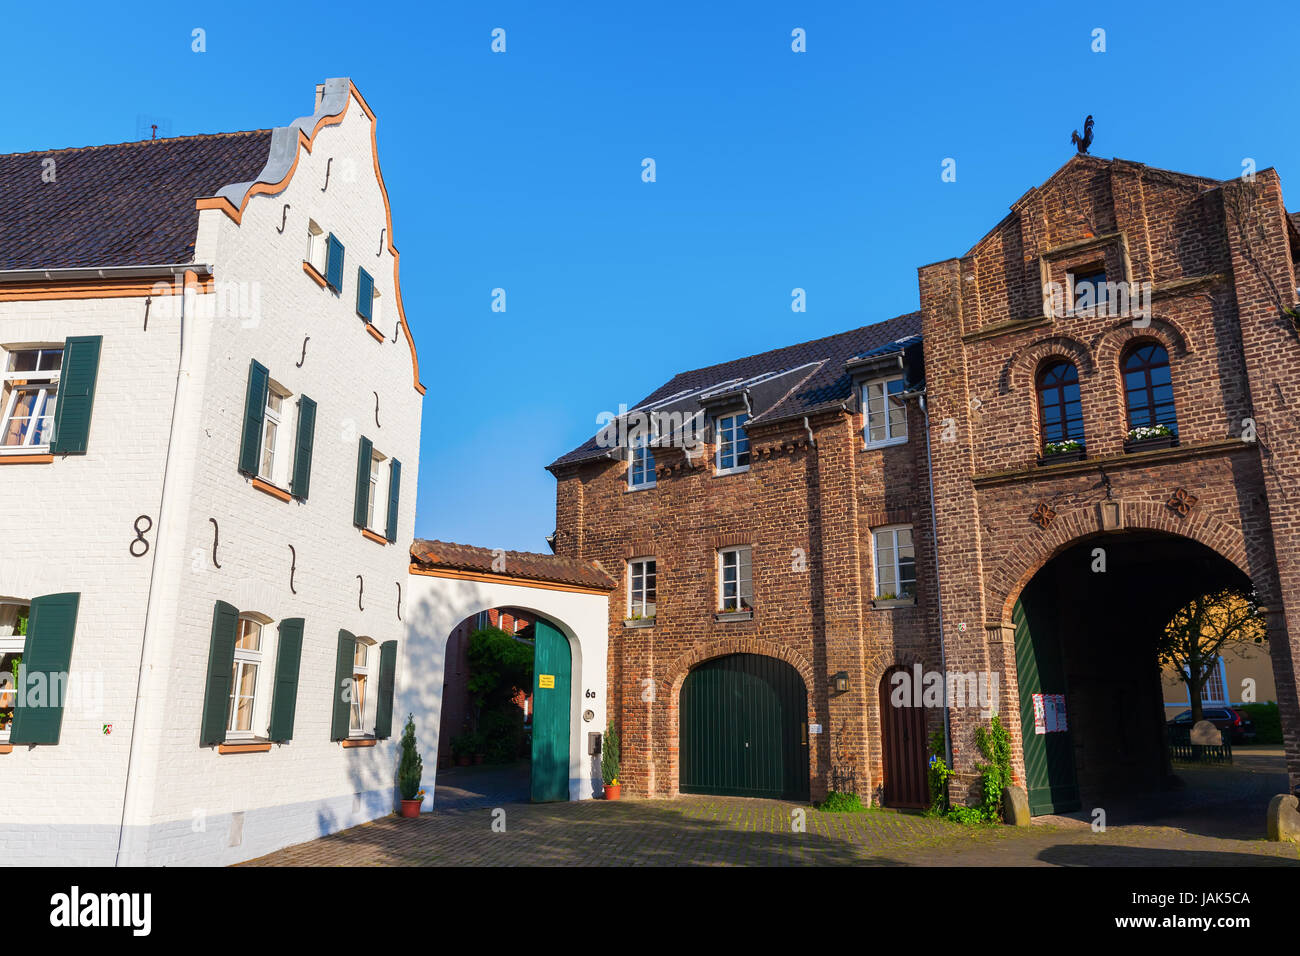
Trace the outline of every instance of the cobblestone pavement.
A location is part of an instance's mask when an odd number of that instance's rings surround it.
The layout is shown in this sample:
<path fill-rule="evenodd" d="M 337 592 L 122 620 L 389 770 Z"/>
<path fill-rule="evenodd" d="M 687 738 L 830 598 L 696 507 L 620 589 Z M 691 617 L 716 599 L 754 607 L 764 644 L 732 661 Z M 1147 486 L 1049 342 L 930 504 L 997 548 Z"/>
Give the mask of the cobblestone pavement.
<path fill-rule="evenodd" d="M 793 804 L 735 798 L 683 797 L 672 800 L 587 801 L 545 805 L 513 804 L 503 805 L 505 832 L 493 832 L 493 808 L 437 811 L 409 821 L 392 816 L 274 853 L 244 865 L 316 866 L 559 865 L 1021 865 L 1102 866 L 1300 865 L 1295 845 L 1210 837 L 1162 826 L 1123 826 L 1095 834 L 1089 827 L 1041 824 L 1026 828 L 994 827 L 968 828 L 940 820 L 889 812 L 827 814 L 805 809 L 806 832 L 792 832 Z"/>
<path fill-rule="evenodd" d="M 1083 866 L 1300 866 L 1297 846 L 1263 841 L 1263 807 L 1279 782 L 1271 760 L 1252 772 L 1247 761 L 1234 771 L 1177 768 L 1189 786 L 1161 804 L 1164 816 L 1154 822 L 1110 824 L 1104 833 L 1092 832 L 1089 816 L 1037 818 L 1031 827 L 964 827 L 942 820 L 885 811 L 831 815 L 782 801 L 692 796 L 668 800 L 587 801 L 555 804 L 485 803 L 493 787 L 517 788 L 517 769 L 494 774 L 484 767 L 445 781 L 457 785 L 439 793 L 439 809 L 413 820 L 389 817 L 274 853 L 244 865 L 315 866 L 566 865 L 756 865 L 1007 866 L 1030 865 Z M 493 831 L 495 808 L 504 811 L 505 832 Z M 806 832 L 795 832 L 791 824 L 802 809 Z"/>

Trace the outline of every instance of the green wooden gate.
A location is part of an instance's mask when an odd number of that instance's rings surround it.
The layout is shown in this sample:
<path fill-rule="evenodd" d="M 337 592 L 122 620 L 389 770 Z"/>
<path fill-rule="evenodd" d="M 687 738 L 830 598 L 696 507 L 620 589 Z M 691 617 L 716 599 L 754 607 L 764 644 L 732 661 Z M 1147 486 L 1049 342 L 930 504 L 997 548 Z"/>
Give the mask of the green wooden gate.
<path fill-rule="evenodd" d="M 1063 695 L 1067 693 L 1065 665 L 1057 627 L 1045 602 L 1026 593 L 1014 604 L 1013 615 L 1023 748 L 1026 770 L 1029 807 L 1032 816 L 1078 810 L 1081 806 L 1075 768 L 1072 738 L 1069 730 L 1039 733 L 1035 712 L 1035 695 Z"/>
<path fill-rule="evenodd" d="M 691 671 L 684 681 L 680 698 L 680 792 L 803 800 L 809 798 L 809 760 L 807 740 L 807 694 L 804 682 L 794 667 L 774 658 L 748 654 L 735 654 L 706 661 Z"/>
<path fill-rule="evenodd" d="M 533 688 L 533 727 L 531 773 L 531 797 L 534 802 L 566 801 L 569 797 L 571 653 L 566 635 L 545 620 L 537 619 L 534 626 L 535 648 Z"/>

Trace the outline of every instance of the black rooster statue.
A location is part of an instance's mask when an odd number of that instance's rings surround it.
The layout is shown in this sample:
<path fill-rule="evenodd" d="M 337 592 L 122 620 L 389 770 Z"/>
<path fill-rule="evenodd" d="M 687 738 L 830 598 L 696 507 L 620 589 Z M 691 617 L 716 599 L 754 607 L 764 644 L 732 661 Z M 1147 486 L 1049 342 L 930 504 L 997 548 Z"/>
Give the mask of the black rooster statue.
<path fill-rule="evenodd" d="M 1084 125 L 1084 133 L 1081 137 L 1077 130 L 1072 132 L 1071 143 L 1077 147 L 1077 152 L 1081 154 L 1087 154 L 1090 145 L 1093 139 L 1093 131 L 1094 121 L 1092 115 L 1087 115 Z"/>

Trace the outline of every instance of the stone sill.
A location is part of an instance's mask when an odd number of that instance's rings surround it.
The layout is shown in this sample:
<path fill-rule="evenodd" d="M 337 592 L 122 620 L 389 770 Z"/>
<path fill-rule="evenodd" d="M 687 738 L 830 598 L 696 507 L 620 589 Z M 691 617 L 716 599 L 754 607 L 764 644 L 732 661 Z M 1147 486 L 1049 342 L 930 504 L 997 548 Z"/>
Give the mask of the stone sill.
<path fill-rule="evenodd" d="M 724 612 L 716 612 L 714 615 L 715 622 L 722 623 L 750 621 L 753 617 L 753 610 L 746 611 Z"/>
<path fill-rule="evenodd" d="M 290 492 L 260 478 L 253 477 L 251 481 L 252 487 L 272 497 L 285 502 L 288 502 L 293 498 Z"/>
<path fill-rule="evenodd" d="M 968 343 L 996 337 L 1017 331 L 1046 327 L 1052 325 L 1052 318 L 1047 316 L 1037 316 L 1029 318 L 1008 320 L 996 323 L 975 331 L 967 333 L 962 336 L 963 343 Z"/>
<path fill-rule="evenodd" d="M 16 455 L 6 454 L 0 455 L 0 465 L 21 464 L 47 464 L 53 462 L 54 458 L 53 453 L 43 453 L 41 454 L 26 454 Z"/>
<path fill-rule="evenodd" d="M 912 598 L 892 599 L 872 599 L 872 607 L 877 610 L 889 609 L 915 606 L 916 600 L 913 596 Z"/>
<path fill-rule="evenodd" d="M 230 742 L 217 745 L 217 753 L 222 754 L 254 753 L 271 751 L 271 741 L 250 741 L 248 742 Z"/>
<path fill-rule="evenodd" d="M 304 272 L 323 289 L 327 286 L 327 281 L 324 276 L 320 274 L 310 262 L 304 260 L 302 264 Z"/>
<path fill-rule="evenodd" d="M 13 749 L 13 745 L 6 743 L 2 743 L 0 746 L 0 755 L 12 753 Z"/>
<path fill-rule="evenodd" d="M 1145 467 L 1150 465 L 1256 449 L 1256 444 L 1235 438 L 1194 444 L 1183 444 L 1176 447 L 1143 452 L 1123 453 L 1095 457 L 1081 461 L 974 475 L 971 480 L 976 489 L 1030 481 L 1049 475 L 1067 475 L 1094 472 L 1100 464 L 1110 469 Z"/>
<path fill-rule="evenodd" d="M 361 531 L 362 536 L 367 539 L 385 546 L 388 544 L 387 539 L 369 529 L 363 528 Z"/>
<path fill-rule="evenodd" d="M 371 323 L 367 322 L 365 326 L 367 333 L 378 342 L 384 342 L 384 335 Z"/>
<path fill-rule="evenodd" d="M 376 738 L 371 737 L 369 738 L 348 738 L 341 741 L 343 748 L 355 748 L 374 747 L 378 743 Z"/>
<path fill-rule="evenodd" d="M 655 626 L 655 618 L 651 618 L 633 619 L 625 619 L 622 625 L 626 628 L 646 628 Z"/>

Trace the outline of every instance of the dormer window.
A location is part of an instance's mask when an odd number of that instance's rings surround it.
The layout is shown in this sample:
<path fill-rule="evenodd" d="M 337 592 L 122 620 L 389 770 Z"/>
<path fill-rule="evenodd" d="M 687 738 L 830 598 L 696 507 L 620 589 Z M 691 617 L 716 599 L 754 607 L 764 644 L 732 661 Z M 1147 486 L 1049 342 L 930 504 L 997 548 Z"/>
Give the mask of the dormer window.
<path fill-rule="evenodd" d="M 862 399 L 864 410 L 864 431 L 865 447 L 875 447 L 907 442 L 906 404 L 902 396 L 904 389 L 904 379 L 901 375 L 866 382 L 862 387 Z"/>
<path fill-rule="evenodd" d="M 656 482 L 655 471 L 655 457 L 646 437 L 642 436 L 631 440 L 631 454 L 628 475 L 628 486 L 630 490 L 637 490 L 655 487 Z"/>
<path fill-rule="evenodd" d="M 749 418 L 749 414 L 740 413 L 722 417 L 716 419 L 717 450 L 716 473 L 720 475 L 748 470 L 750 463 L 749 442 L 744 427 Z"/>

